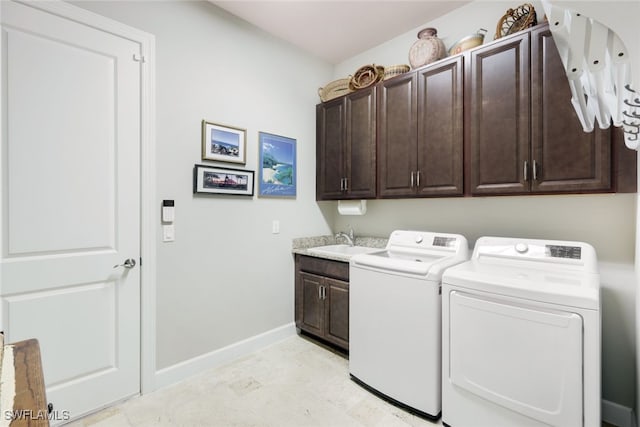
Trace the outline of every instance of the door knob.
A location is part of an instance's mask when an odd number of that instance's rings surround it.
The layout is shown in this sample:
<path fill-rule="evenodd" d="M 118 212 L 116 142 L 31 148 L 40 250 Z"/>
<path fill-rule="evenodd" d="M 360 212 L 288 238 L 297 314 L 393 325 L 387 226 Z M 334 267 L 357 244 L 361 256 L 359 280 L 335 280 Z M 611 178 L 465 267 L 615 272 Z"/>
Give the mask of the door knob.
<path fill-rule="evenodd" d="M 123 264 L 114 265 L 113 269 L 120 267 L 131 268 L 135 267 L 136 263 L 136 262 L 134 259 L 130 258 L 128 259 L 126 259 Z"/>

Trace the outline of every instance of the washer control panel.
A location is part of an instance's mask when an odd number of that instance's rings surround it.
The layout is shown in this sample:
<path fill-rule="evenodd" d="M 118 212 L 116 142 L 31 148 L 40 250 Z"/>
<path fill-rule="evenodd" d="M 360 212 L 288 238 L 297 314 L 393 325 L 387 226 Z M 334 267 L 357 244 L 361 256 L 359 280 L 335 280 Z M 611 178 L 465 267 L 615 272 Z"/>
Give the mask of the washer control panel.
<path fill-rule="evenodd" d="M 393 248 L 400 248 L 412 250 L 433 250 L 449 252 L 456 252 L 462 249 L 463 245 L 465 251 L 468 251 L 466 239 L 463 236 L 454 234 L 404 230 L 397 230 L 391 233 L 386 249 Z"/>
<path fill-rule="evenodd" d="M 581 259 L 582 248 L 578 246 L 551 245 L 550 245 L 545 246 L 547 256 L 555 258 Z"/>
<path fill-rule="evenodd" d="M 434 236 L 433 241 L 433 246 L 444 247 L 454 247 L 456 243 L 456 238 L 452 237 Z"/>

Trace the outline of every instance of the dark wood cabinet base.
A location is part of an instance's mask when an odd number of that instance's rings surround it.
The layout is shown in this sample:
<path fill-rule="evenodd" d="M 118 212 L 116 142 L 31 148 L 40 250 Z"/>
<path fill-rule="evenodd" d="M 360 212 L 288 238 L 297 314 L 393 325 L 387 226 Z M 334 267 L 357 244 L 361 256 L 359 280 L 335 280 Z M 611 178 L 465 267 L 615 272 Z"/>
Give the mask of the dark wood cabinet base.
<path fill-rule="evenodd" d="M 295 254 L 295 318 L 296 328 L 305 333 L 309 334 L 347 351 L 349 346 L 349 329 L 348 325 L 349 317 L 349 267 L 348 263 Z"/>

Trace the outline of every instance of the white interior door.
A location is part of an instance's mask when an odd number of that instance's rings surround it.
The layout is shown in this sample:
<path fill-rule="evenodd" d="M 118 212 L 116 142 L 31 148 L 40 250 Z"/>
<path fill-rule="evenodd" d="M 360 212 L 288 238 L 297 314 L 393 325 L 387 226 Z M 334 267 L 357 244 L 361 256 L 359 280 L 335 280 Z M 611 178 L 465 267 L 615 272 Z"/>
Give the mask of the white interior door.
<path fill-rule="evenodd" d="M 127 259 L 140 263 L 140 81 L 140 44 L 113 34 L 37 8 L 35 4 L 1 1 L 2 43 L 2 123 L 1 180 L 2 226 L 0 276 L 1 319 L 7 343 L 35 337 L 40 341 L 47 396 L 57 412 L 68 411 L 73 418 L 140 391 L 140 266 L 113 268 Z"/>

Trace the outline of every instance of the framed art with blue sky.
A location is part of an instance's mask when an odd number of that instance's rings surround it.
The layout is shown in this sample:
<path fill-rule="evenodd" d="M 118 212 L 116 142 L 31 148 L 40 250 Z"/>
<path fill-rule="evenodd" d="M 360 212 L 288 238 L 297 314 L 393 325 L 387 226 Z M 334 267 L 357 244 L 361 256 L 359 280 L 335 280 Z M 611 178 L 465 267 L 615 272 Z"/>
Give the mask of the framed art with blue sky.
<path fill-rule="evenodd" d="M 238 128 L 216 124 L 202 120 L 202 159 L 226 162 L 246 164 L 246 130 Z"/>
<path fill-rule="evenodd" d="M 297 189 L 296 180 L 296 140 L 294 139 L 262 132 L 259 132 L 259 176 L 258 183 L 259 187 L 258 192 L 258 197 L 286 197 L 295 198 Z"/>

